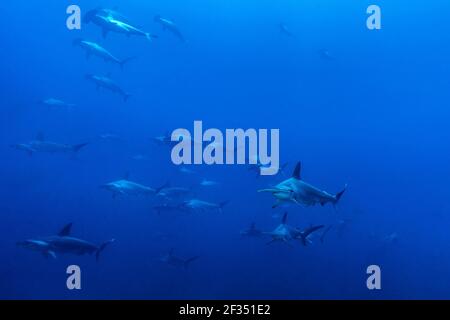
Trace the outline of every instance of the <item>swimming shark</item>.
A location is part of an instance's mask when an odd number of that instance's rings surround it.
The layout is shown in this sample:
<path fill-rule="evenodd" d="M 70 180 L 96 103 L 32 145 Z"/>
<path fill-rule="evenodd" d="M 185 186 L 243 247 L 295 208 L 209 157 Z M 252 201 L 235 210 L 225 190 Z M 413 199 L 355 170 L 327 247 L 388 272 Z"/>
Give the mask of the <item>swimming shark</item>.
<path fill-rule="evenodd" d="M 71 103 L 67 103 L 61 100 L 53 98 L 50 98 L 40 101 L 40 103 L 49 107 L 61 109 L 71 109 L 75 107 L 76 105 Z"/>
<path fill-rule="evenodd" d="M 271 165 L 269 164 L 262 164 L 258 159 L 256 164 L 252 164 L 248 165 L 248 170 L 256 173 L 256 178 L 259 178 L 261 175 L 261 168 L 270 168 Z M 285 173 L 285 168 L 287 167 L 288 163 L 284 163 L 279 167 L 278 174 L 282 174 L 284 177 Z"/>
<path fill-rule="evenodd" d="M 157 38 L 157 36 L 144 31 L 139 28 L 132 25 L 124 21 L 120 20 L 121 18 L 103 9 L 95 9 L 87 12 L 84 18 L 84 22 L 87 23 L 93 22 L 93 23 L 102 28 L 102 34 L 105 39 L 107 35 L 110 32 L 120 33 L 129 36 L 133 35 L 146 37 L 151 42 L 153 38 Z"/>
<path fill-rule="evenodd" d="M 126 92 L 108 76 L 101 76 L 89 74 L 85 76 L 86 79 L 91 81 L 95 83 L 98 91 L 100 88 L 104 88 L 114 93 L 116 93 L 120 94 L 123 98 L 125 102 L 128 100 L 131 95 L 130 94 Z"/>
<path fill-rule="evenodd" d="M 23 143 L 11 145 L 14 149 L 26 151 L 31 157 L 35 152 L 57 153 L 71 153 L 75 154 L 88 144 L 88 143 L 75 144 L 75 145 L 57 143 L 48 141 L 46 141 L 43 134 L 39 133 L 36 138 L 36 140 L 27 143 Z"/>
<path fill-rule="evenodd" d="M 301 178 L 301 163 L 298 162 L 293 173 L 292 177 L 280 183 L 274 187 L 260 190 L 257 192 L 270 192 L 276 198 L 276 202 L 272 207 L 274 208 L 284 202 L 290 202 L 307 206 L 312 206 L 319 204 L 323 206 L 327 203 L 331 203 L 335 206 L 339 201 L 347 188 L 347 184 L 343 190 L 334 195 L 319 189 L 305 182 Z"/>
<path fill-rule="evenodd" d="M 289 29 L 286 24 L 282 23 L 280 23 L 279 26 L 280 33 L 281 33 L 287 36 L 291 37 L 295 37 L 295 36 Z"/>
<path fill-rule="evenodd" d="M 316 226 L 312 226 L 304 230 L 299 229 L 291 226 L 287 224 L 287 218 L 288 214 L 284 213 L 281 223 L 276 229 L 270 232 L 263 232 L 263 234 L 266 234 L 272 237 L 272 240 L 266 244 L 270 244 L 277 241 L 281 241 L 289 245 L 289 240 L 300 240 L 305 247 L 310 241 L 308 238 L 312 233 L 324 227 L 323 225 Z"/>
<path fill-rule="evenodd" d="M 219 185 L 221 183 L 211 180 L 203 179 L 200 183 L 201 186 L 206 187 L 211 187 Z"/>
<path fill-rule="evenodd" d="M 111 182 L 100 186 L 100 188 L 110 191 L 112 194 L 113 198 L 115 198 L 119 195 L 130 195 L 137 196 L 144 195 L 144 196 L 157 194 L 160 190 L 160 188 L 156 188 L 156 189 L 128 180 L 128 173 L 123 179 Z"/>
<path fill-rule="evenodd" d="M 243 236 L 254 237 L 260 237 L 265 234 L 264 233 L 264 232 L 256 228 L 256 224 L 254 223 L 253 222 L 249 228 L 242 231 L 239 233 Z"/>
<path fill-rule="evenodd" d="M 177 38 L 183 42 L 186 42 L 186 40 L 175 23 L 172 21 L 166 18 L 161 17 L 160 15 L 156 15 L 154 18 L 154 21 L 160 24 L 165 32 L 166 29 L 167 30 L 174 34 Z"/>
<path fill-rule="evenodd" d="M 168 214 L 182 212 L 186 212 L 186 208 L 184 207 L 180 204 L 168 202 L 166 203 L 160 204 L 153 206 L 153 209 L 158 215 L 163 214 Z"/>
<path fill-rule="evenodd" d="M 334 56 L 331 54 L 329 50 L 325 49 L 320 49 L 318 52 L 319 56 L 322 60 L 326 60 L 330 61 L 335 60 Z"/>
<path fill-rule="evenodd" d="M 192 200 L 185 201 L 181 206 L 189 210 L 203 212 L 211 210 L 217 210 L 222 213 L 223 211 L 223 207 L 230 201 L 226 201 L 216 204 L 218 203 L 212 203 L 197 199 L 190 199 Z"/>
<path fill-rule="evenodd" d="M 174 187 L 170 186 L 170 183 L 166 183 L 165 186 L 162 187 L 157 194 L 158 196 L 171 200 L 182 198 L 184 198 L 192 194 L 193 193 L 192 189 L 183 187 Z"/>
<path fill-rule="evenodd" d="M 174 249 L 170 249 L 169 253 L 160 258 L 159 260 L 164 263 L 173 267 L 187 269 L 191 263 L 199 258 L 199 256 L 195 256 L 187 259 L 181 258 L 174 255 Z"/>
<path fill-rule="evenodd" d="M 107 246 L 116 240 L 112 239 L 104 242 L 99 246 L 87 241 L 77 238 L 71 236 L 72 222 L 63 228 L 57 235 L 46 237 L 26 240 L 17 242 L 17 246 L 21 247 L 39 252 L 47 258 L 49 257 L 56 258 L 56 254 L 74 254 L 78 255 L 91 254 L 95 254 L 97 262 L 101 253 Z"/>
<path fill-rule="evenodd" d="M 123 70 L 123 66 L 135 57 L 131 57 L 121 60 L 116 57 L 107 50 L 98 44 L 94 42 L 89 41 L 78 38 L 73 41 L 73 45 L 81 47 L 86 53 L 86 58 L 89 59 L 91 55 L 97 56 L 107 62 L 117 63 Z"/>

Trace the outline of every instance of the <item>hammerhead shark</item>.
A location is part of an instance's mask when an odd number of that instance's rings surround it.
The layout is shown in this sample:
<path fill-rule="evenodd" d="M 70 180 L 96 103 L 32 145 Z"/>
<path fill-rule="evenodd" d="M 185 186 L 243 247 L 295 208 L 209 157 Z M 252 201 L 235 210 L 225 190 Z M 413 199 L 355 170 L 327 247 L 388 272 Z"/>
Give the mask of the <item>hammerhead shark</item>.
<path fill-rule="evenodd" d="M 169 253 L 165 255 L 159 259 L 161 262 L 166 263 L 166 264 L 176 268 L 180 268 L 187 269 L 190 264 L 191 263 L 199 258 L 199 256 L 195 256 L 187 259 L 181 258 L 174 255 L 174 249 L 170 249 Z"/>
<path fill-rule="evenodd" d="M 137 27 L 132 25 L 124 20 L 120 15 L 116 14 L 111 10 L 99 9 L 95 9 L 87 12 L 84 18 L 84 22 L 87 23 L 92 22 L 102 28 L 102 34 L 105 39 L 107 35 L 110 32 L 120 33 L 129 36 L 133 35 L 146 37 L 151 42 L 153 38 L 157 38 L 157 36 L 144 31 Z"/>
<path fill-rule="evenodd" d="M 111 182 L 100 186 L 100 188 L 110 191 L 112 194 L 113 198 L 115 198 L 119 195 L 133 195 L 137 196 L 142 195 L 155 195 L 159 193 L 164 186 L 157 188 L 153 188 L 134 182 L 129 180 L 129 174 L 127 173 L 123 179 Z"/>
<path fill-rule="evenodd" d="M 77 238 L 71 236 L 72 222 L 63 228 L 57 235 L 41 238 L 31 239 L 23 241 L 19 241 L 17 245 L 24 248 L 33 250 L 42 253 L 46 258 L 50 257 L 55 258 L 57 253 L 65 254 L 69 253 L 78 255 L 91 254 L 95 253 L 96 259 L 98 262 L 100 254 L 107 246 L 115 241 L 114 239 L 105 242 L 98 246 L 90 242 Z"/>
<path fill-rule="evenodd" d="M 310 241 L 308 238 L 312 233 L 324 227 L 323 225 L 316 226 L 312 226 L 303 230 L 293 227 L 287 224 L 287 218 L 288 214 L 284 213 L 281 223 L 276 229 L 270 232 L 263 232 L 263 234 L 266 234 L 272 237 L 272 240 L 266 244 L 270 244 L 277 241 L 281 241 L 289 245 L 289 240 L 300 240 L 305 247 Z"/>
<path fill-rule="evenodd" d="M 254 223 L 252 223 L 249 228 L 241 231 L 240 233 L 242 236 L 253 237 L 259 237 L 263 235 L 265 233 L 260 230 L 256 228 L 256 224 Z"/>
<path fill-rule="evenodd" d="M 319 204 L 323 206 L 327 203 L 337 204 L 347 188 L 347 184 L 343 190 L 334 195 L 319 189 L 305 182 L 301 178 L 301 163 L 298 162 L 293 173 L 292 177 L 280 183 L 274 187 L 260 190 L 257 192 L 271 192 L 276 199 L 276 203 L 272 207 L 274 208 L 284 202 L 290 202 L 307 206 L 312 206 Z"/>
<path fill-rule="evenodd" d="M 22 150 L 27 152 L 30 157 L 34 153 L 38 152 L 53 153 L 70 153 L 75 154 L 79 152 L 82 148 L 89 144 L 87 143 L 78 144 L 72 145 L 68 144 L 64 144 L 48 141 L 45 140 L 43 133 L 39 133 L 36 138 L 36 140 L 25 143 L 16 144 L 10 146 L 18 150 Z"/>

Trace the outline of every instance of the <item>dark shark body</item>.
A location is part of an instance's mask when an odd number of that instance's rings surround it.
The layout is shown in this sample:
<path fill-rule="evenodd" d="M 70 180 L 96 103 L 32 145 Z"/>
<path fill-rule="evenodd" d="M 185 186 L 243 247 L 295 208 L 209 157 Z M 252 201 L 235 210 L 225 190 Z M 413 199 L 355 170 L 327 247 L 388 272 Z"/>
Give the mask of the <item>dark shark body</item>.
<path fill-rule="evenodd" d="M 158 23 L 162 26 L 163 30 L 167 30 L 171 32 L 173 34 L 180 40 L 183 42 L 186 42 L 186 40 L 176 24 L 172 21 L 168 19 L 164 18 L 159 15 L 157 15 L 154 17 L 154 21 Z"/>
<path fill-rule="evenodd" d="M 114 241 L 113 239 L 105 242 L 100 245 L 96 245 L 90 242 L 70 236 L 72 224 L 67 224 L 57 235 L 36 239 L 31 239 L 18 242 L 17 245 L 24 248 L 40 252 L 46 257 L 51 257 L 56 258 L 57 254 L 73 254 L 77 255 L 94 254 L 96 255 L 96 260 L 98 261 L 101 252 L 104 250 L 106 246 Z"/>
<path fill-rule="evenodd" d="M 113 80 L 106 76 L 102 76 L 89 74 L 85 78 L 95 83 L 97 87 L 97 89 L 103 88 L 110 91 L 114 93 L 117 93 L 122 96 L 125 102 L 129 99 L 130 95 L 126 92 L 116 83 Z"/>
<path fill-rule="evenodd" d="M 107 50 L 98 44 L 97 43 L 81 39 L 75 39 L 73 44 L 82 48 L 86 53 L 86 58 L 89 59 L 91 55 L 96 56 L 102 59 L 107 62 L 111 62 L 120 65 L 121 69 L 128 62 L 133 58 L 129 58 L 122 60 L 120 60 Z"/>
<path fill-rule="evenodd" d="M 289 244 L 289 241 L 294 240 L 300 240 L 305 247 L 309 242 L 310 244 L 309 236 L 314 232 L 323 228 L 323 225 L 316 226 L 312 226 L 303 230 L 299 229 L 300 228 L 293 227 L 287 224 L 287 212 L 283 216 L 281 224 L 274 230 L 270 232 L 263 233 L 272 237 L 271 241 L 266 244 L 270 244 L 279 241 Z"/>
<path fill-rule="evenodd" d="M 72 153 L 74 154 L 78 152 L 84 147 L 89 144 L 87 143 L 78 144 L 72 145 L 68 144 L 64 144 L 48 141 L 45 140 L 43 135 L 39 134 L 35 140 L 27 143 L 16 144 L 11 146 L 16 149 L 26 151 L 30 156 L 34 153 L 38 152 L 45 153 Z"/>
<path fill-rule="evenodd" d="M 168 254 L 160 258 L 160 261 L 170 266 L 177 268 L 187 269 L 190 264 L 191 263 L 199 258 L 199 256 L 195 256 L 187 259 L 182 258 L 174 255 L 174 251 L 175 250 L 171 249 Z"/>
<path fill-rule="evenodd" d="M 256 224 L 254 223 L 253 222 L 249 228 L 242 231 L 239 233 L 243 236 L 252 237 L 260 237 L 264 235 L 264 232 L 256 228 Z"/>

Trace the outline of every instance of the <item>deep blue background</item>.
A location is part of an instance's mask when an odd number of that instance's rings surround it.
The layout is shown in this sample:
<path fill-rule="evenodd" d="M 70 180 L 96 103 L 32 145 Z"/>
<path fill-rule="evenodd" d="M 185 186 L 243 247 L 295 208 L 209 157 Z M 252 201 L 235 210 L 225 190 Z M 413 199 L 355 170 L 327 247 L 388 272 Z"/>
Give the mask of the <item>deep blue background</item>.
<path fill-rule="evenodd" d="M 84 24 L 81 31 L 68 31 L 65 25 L 67 1 L 28 1 L 5 2 L 0 10 L 0 179 L 0 298 L 112 298 L 116 299 L 211 298 L 450 298 L 449 203 L 450 154 L 449 149 L 450 54 L 447 1 L 437 0 L 429 4 L 407 1 L 287 1 L 236 0 L 76 1 L 83 11 L 100 6 L 116 7 L 138 25 L 161 36 L 151 44 L 143 38 L 111 34 L 104 40 L 98 27 Z M 277 226 L 282 209 L 271 210 L 272 198 L 267 194 L 256 194 L 256 190 L 283 179 L 270 177 L 255 178 L 245 167 L 192 168 L 200 173 L 184 177 L 170 161 L 170 151 L 153 146 L 149 138 L 180 127 L 191 128 L 194 120 L 203 120 L 205 127 L 232 128 L 281 128 L 281 161 L 290 163 L 289 171 L 297 160 L 302 160 L 304 180 L 336 193 L 346 182 L 350 185 L 336 213 L 331 206 L 310 208 L 289 207 L 289 223 L 304 227 L 311 223 L 338 224 L 340 220 L 349 221 L 345 230 L 330 232 L 327 243 L 304 248 L 296 244 L 294 249 L 279 243 L 267 247 L 264 240 L 240 238 L 239 231 L 253 221 L 267 231 Z M 190 186 L 205 178 L 221 181 L 221 187 L 198 192 L 198 197 L 212 201 L 231 200 L 224 213 L 158 216 L 152 211 L 152 198 L 120 198 L 115 200 L 97 186 L 122 177 L 129 170 L 132 179 L 154 187 L 170 179 L 173 185 Z M 16 241 L 36 236 L 55 234 L 66 222 L 74 222 L 74 235 L 99 243 L 114 236 L 118 241 L 104 252 L 98 265 L 93 257 L 60 256 L 54 261 L 15 246 Z M 92 142 L 74 161 L 68 156 L 37 154 L 30 158 L 8 145 L 32 140 L 40 130 L 50 140 L 67 143 Z M 100 43 L 120 57 L 137 56 L 124 70 L 93 57 L 87 62 L 81 49 L 72 46 L 72 40 L 80 36 Z M 94 85 L 83 78 L 86 73 L 109 74 L 133 96 L 126 105 L 117 95 L 96 91 Z M 202 256 L 186 271 L 169 268 L 155 260 L 173 247 L 181 257 Z M 184 45 L 154 22 L 152 17 L 158 13 L 176 21 L 189 41 Z M 65 268 L 70 264 L 81 265 L 83 290 L 74 293 L 65 288 Z M 382 31 L 369 31 L 365 25 L 367 6 L 375 2 L 383 9 Z M 382 291 L 372 292 L 365 287 L 367 265 L 376 263 L 382 267 Z M 72 111 L 51 111 L 35 102 L 50 96 L 78 104 Z M 125 141 L 117 143 L 98 142 L 97 135 L 107 132 L 118 133 Z M 296 39 L 280 35 L 277 24 L 284 21 L 296 35 Z M 316 52 L 325 47 L 336 57 L 334 61 L 323 61 Z M 395 232 L 399 237 L 398 243 L 388 243 L 382 239 Z M 144 162 L 131 159 L 137 153 L 149 156 Z M 166 240 L 155 237 L 158 231 L 172 235 Z"/>

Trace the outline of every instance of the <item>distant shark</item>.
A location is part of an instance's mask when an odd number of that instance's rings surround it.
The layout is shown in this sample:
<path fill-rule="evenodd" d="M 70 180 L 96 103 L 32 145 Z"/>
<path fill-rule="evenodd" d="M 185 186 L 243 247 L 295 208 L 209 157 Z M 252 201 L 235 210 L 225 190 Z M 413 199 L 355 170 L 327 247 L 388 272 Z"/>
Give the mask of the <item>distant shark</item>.
<path fill-rule="evenodd" d="M 70 110 L 76 106 L 75 104 L 65 102 L 61 100 L 53 98 L 49 98 L 38 102 L 40 103 L 47 106 L 53 108 L 63 109 L 67 109 Z"/>
<path fill-rule="evenodd" d="M 219 203 L 212 203 L 197 199 L 193 199 L 186 201 L 180 206 L 183 208 L 188 209 L 194 211 L 198 211 L 203 212 L 213 210 L 217 210 L 222 213 L 223 211 L 223 207 L 230 201 L 226 201 Z"/>
<path fill-rule="evenodd" d="M 174 34 L 177 38 L 183 42 L 186 42 L 186 40 L 183 35 L 180 31 L 177 25 L 172 21 L 166 18 L 161 17 L 160 15 L 156 15 L 154 18 L 154 21 L 160 24 L 165 32 L 165 30 L 167 30 Z"/>
<path fill-rule="evenodd" d="M 86 58 L 89 59 L 91 55 L 97 56 L 107 62 L 117 63 L 122 69 L 125 64 L 135 58 L 132 57 L 121 60 L 117 58 L 107 50 L 98 44 L 94 42 L 89 41 L 78 38 L 73 41 L 73 45 L 81 47 L 86 53 Z"/>
<path fill-rule="evenodd" d="M 127 173 L 123 179 L 119 180 L 108 183 L 104 185 L 100 186 L 100 188 L 110 191 L 112 194 L 113 198 L 115 198 L 119 195 L 132 195 L 136 196 L 143 195 L 145 196 L 150 195 L 155 195 L 164 187 L 156 188 L 156 189 L 128 180 L 129 176 Z"/>
<path fill-rule="evenodd" d="M 105 242 L 98 246 L 90 242 L 70 236 L 72 226 L 72 222 L 63 228 L 57 235 L 41 238 L 31 239 L 18 242 L 17 245 L 21 247 L 39 252 L 47 258 L 49 257 L 56 258 L 56 254 L 73 254 L 78 255 L 91 254 L 95 253 L 96 259 L 98 262 L 100 254 L 106 247 L 108 245 L 115 241 L 113 239 Z"/>
<path fill-rule="evenodd" d="M 299 229 L 288 225 L 287 222 L 287 212 L 283 216 L 281 223 L 276 229 L 270 232 L 263 232 L 273 238 L 266 244 L 270 244 L 277 241 L 281 241 L 289 245 L 289 240 L 300 240 L 305 247 L 310 241 L 308 238 L 312 233 L 324 227 L 323 225 L 316 226 L 312 226 L 304 230 Z"/>
<path fill-rule="evenodd" d="M 27 143 L 15 144 L 10 146 L 16 149 L 26 151 L 31 157 L 35 152 L 58 153 L 71 153 L 75 154 L 89 143 L 84 143 L 72 145 L 66 144 L 62 144 L 54 142 L 46 141 L 43 134 L 41 133 L 37 135 L 36 140 Z"/>
<path fill-rule="evenodd" d="M 270 192 L 277 199 L 273 207 L 274 208 L 284 202 L 289 202 L 311 206 L 318 204 L 323 206 L 327 203 L 337 204 L 345 191 L 347 186 L 341 191 L 334 195 L 319 189 L 301 180 L 300 172 L 302 163 L 298 162 L 294 171 L 292 177 L 280 183 L 274 187 L 260 190 L 257 192 Z"/>
<path fill-rule="evenodd" d="M 170 249 L 169 253 L 160 258 L 159 260 L 164 263 L 173 267 L 187 269 L 190 264 L 191 263 L 199 258 L 199 256 L 196 256 L 186 259 L 181 258 L 174 255 L 174 249 Z"/>
<path fill-rule="evenodd" d="M 98 91 L 101 87 L 102 88 L 106 89 L 114 93 L 116 93 L 120 94 L 123 98 L 125 102 L 128 100 L 131 95 L 123 90 L 121 87 L 110 78 L 110 75 L 105 76 L 101 76 L 97 75 L 87 74 L 85 77 L 86 79 L 91 81 L 95 83 Z"/>
<path fill-rule="evenodd" d="M 256 224 L 254 223 L 252 223 L 249 228 L 242 231 L 239 233 L 243 236 L 252 237 L 260 237 L 265 234 L 264 233 L 264 232 L 256 228 Z"/>
<path fill-rule="evenodd" d="M 282 23 L 280 23 L 279 26 L 280 33 L 281 33 L 287 36 L 291 37 L 295 37 L 295 35 L 291 32 L 286 24 Z"/>
<path fill-rule="evenodd" d="M 193 193 L 193 190 L 189 188 L 181 187 L 174 187 L 170 186 L 170 183 L 166 183 L 159 191 L 157 195 L 164 198 L 168 200 L 173 200 L 183 198 L 185 198 Z"/>
<path fill-rule="evenodd" d="M 139 28 L 134 26 L 127 22 L 123 21 L 123 18 L 115 14 L 111 10 L 99 9 L 95 9 L 87 12 L 84 18 L 84 22 L 87 23 L 92 22 L 102 28 L 102 32 L 104 39 L 109 32 L 121 33 L 129 36 L 133 35 L 146 37 L 151 42 L 153 38 L 157 38 L 157 36 L 144 31 Z"/>

